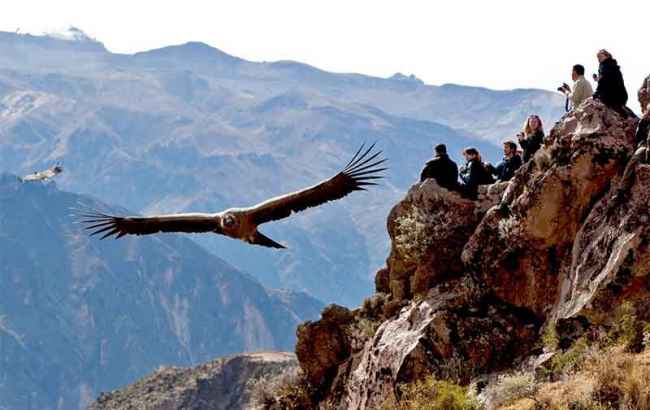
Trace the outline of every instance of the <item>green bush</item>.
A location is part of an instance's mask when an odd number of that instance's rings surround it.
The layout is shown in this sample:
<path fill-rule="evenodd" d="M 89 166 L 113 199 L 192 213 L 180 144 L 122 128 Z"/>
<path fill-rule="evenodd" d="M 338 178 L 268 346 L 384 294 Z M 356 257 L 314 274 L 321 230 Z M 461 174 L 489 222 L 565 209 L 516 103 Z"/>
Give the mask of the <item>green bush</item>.
<path fill-rule="evenodd" d="M 447 381 L 441 381 L 437 380 L 432 377 L 429 377 L 424 380 L 398 386 L 399 395 L 399 399 L 392 398 L 385 403 L 383 407 L 384 410 L 394 409 L 397 410 L 478 410 L 479 406 L 475 399 L 469 397 L 467 388 Z"/>

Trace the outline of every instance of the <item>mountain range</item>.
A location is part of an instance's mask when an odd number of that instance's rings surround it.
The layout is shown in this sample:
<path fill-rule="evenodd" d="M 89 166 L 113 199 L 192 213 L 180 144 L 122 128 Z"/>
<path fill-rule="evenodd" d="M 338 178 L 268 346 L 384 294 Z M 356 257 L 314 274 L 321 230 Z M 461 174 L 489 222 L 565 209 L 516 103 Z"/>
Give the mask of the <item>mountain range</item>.
<path fill-rule="evenodd" d="M 83 409 L 100 394 L 132 382 L 162 365 L 192 366 L 227 354 L 265 350 L 284 351 L 294 349 L 296 326 L 303 320 L 318 318 L 322 303 L 303 293 L 266 289 L 259 282 L 206 251 L 190 239 L 174 235 L 126 239 L 119 241 L 100 241 L 89 239 L 71 210 L 82 206 L 118 211 L 89 197 L 58 190 L 55 184 L 23 183 L 14 175 L 2 174 L 0 178 L 0 352 L 0 409 L 51 410 Z"/>
<path fill-rule="evenodd" d="M 363 142 L 376 142 L 390 160 L 390 171 L 382 186 L 262 228 L 266 234 L 290 248 L 286 251 L 266 250 L 207 235 L 192 238 L 211 252 L 262 281 L 267 286 L 303 290 L 323 301 L 354 305 L 371 292 L 373 272 L 382 265 L 389 245 L 383 222 L 390 208 L 417 177 L 434 144 L 444 142 L 457 160 L 462 146 L 476 145 L 491 162 L 499 158 L 498 141 L 513 136 L 529 113 L 538 113 L 548 123 L 561 116 L 564 103 L 559 95 L 541 90 L 498 91 L 456 85 L 428 86 L 414 76 L 398 74 L 388 78 L 332 73 L 295 61 L 257 62 L 243 60 L 203 43 L 192 42 L 129 55 L 112 53 L 78 29 L 72 39 L 7 33 L 0 34 L 0 171 L 26 174 L 61 161 L 66 169 L 56 182 L 62 189 L 82 193 L 145 214 L 162 212 L 217 211 L 234 206 L 245 206 L 316 183 L 337 173 Z"/>

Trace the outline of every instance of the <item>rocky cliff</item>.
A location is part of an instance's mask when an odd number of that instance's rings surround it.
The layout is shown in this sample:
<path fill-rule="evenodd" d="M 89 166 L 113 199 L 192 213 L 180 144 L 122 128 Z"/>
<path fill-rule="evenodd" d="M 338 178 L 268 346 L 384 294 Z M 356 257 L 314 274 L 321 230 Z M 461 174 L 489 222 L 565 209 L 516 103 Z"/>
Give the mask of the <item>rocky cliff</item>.
<path fill-rule="evenodd" d="M 650 165 L 637 164 L 632 185 L 619 193 L 621 176 L 634 149 L 635 118 L 625 118 L 596 101 L 589 101 L 563 117 L 547 135 L 543 148 L 506 183 L 485 187 L 478 201 L 471 202 L 441 188 L 430 180 L 414 185 L 403 200 L 392 209 L 387 222 L 392 245 L 386 266 L 376 274 L 376 294 L 359 308 L 351 311 L 337 306 L 327 307 L 320 320 L 299 326 L 296 353 L 309 384 L 314 390 L 313 407 L 344 409 L 376 409 L 397 394 L 396 386 L 432 375 L 439 379 L 451 379 L 465 385 L 469 382 L 553 354 L 552 347 L 544 347 L 543 336 L 547 331 L 570 340 L 571 323 L 579 321 L 581 329 L 610 326 L 614 310 L 624 302 L 631 304 L 638 314 L 646 315 L 650 285 L 648 263 Z"/>
<path fill-rule="evenodd" d="M 297 370 L 297 363 L 294 355 L 289 353 L 252 353 L 219 359 L 194 368 L 162 368 L 138 382 L 119 390 L 102 394 L 97 401 L 90 406 L 87 410 L 162 410 L 173 409 L 196 410 L 234 410 L 256 408 L 257 391 L 271 379 L 281 377 Z"/>

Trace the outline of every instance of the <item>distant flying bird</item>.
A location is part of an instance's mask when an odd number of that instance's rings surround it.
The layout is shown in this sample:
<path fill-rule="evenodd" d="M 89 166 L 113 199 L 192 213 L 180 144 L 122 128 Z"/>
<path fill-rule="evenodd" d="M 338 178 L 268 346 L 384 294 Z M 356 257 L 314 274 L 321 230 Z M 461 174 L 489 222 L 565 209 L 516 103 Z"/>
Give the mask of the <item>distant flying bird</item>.
<path fill-rule="evenodd" d="M 24 176 L 24 177 L 20 178 L 22 182 L 41 181 L 45 181 L 52 178 L 62 172 L 63 172 L 63 165 L 55 165 L 49 169 Z"/>
<path fill-rule="evenodd" d="M 87 211 L 80 215 L 84 219 L 80 220 L 91 232 L 91 236 L 101 234 L 103 239 L 114 235 L 116 239 L 126 235 L 145 235 L 163 232 L 201 233 L 210 232 L 223 235 L 257 245 L 275 248 L 285 248 L 285 247 L 259 232 L 257 227 L 264 223 L 289 217 L 292 213 L 300 211 L 342 198 L 354 191 L 364 190 L 366 186 L 377 185 L 374 181 L 384 177 L 378 173 L 387 169 L 380 166 L 387 160 L 381 158 L 381 151 L 373 153 L 374 144 L 366 149 L 362 145 L 344 169 L 333 177 L 311 187 L 289 194 L 270 199 L 254 206 L 246 208 L 233 208 L 213 214 L 201 213 L 194 213 L 163 215 L 144 217 L 134 216 L 122 217 L 109 215 L 95 211 Z"/>

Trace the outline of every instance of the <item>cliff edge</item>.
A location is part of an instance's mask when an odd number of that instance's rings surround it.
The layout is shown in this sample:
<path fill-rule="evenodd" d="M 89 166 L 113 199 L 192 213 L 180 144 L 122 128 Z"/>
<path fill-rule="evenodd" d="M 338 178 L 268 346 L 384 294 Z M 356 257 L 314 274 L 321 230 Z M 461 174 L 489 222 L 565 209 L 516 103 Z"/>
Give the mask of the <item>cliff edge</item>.
<path fill-rule="evenodd" d="M 392 247 L 386 266 L 376 274 L 376 294 L 355 311 L 330 305 L 319 320 L 299 326 L 296 353 L 306 379 L 313 390 L 312 400 L 318 408 L 377 409 L 400 393 L 396 386 L 430 377 L 454 380 L 463 385 L 529 363 L 542 363 L 560 348 L 543 345 L 544 334 L 551 332 L 561 340 L 575 338 L 575 329 L 605 329 L 612 324 L 612 312 L 625 302 L 643 316 L 650 286 L 648 264 L 650 165 L 637 164 L 633 184 L 619 194 L 621 176 L 634 150 L 634 134 L 638 118 L 625 118 L 592 99 L 558 121 L 533 159 L 518 170 L 512 181 L 483 188 L 478 201 L 469 201 L 436 185 L 433 180 L 415 184 L 387 218 Z"/>

